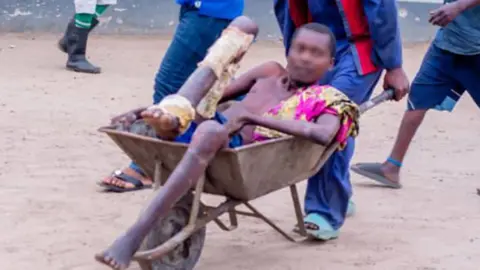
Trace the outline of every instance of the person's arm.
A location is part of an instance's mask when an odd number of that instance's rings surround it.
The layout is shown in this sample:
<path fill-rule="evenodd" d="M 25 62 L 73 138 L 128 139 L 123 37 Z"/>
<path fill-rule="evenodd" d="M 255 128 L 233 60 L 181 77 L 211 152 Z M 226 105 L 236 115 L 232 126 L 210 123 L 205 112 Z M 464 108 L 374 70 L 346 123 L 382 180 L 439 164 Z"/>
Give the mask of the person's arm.
<path fill-rule="evenodd" d="M 376 65 L 387 70 L 384 79 L 384 89 L 393 88 L 395 91 L 395 100 L 400 100 L 409 92 L 410 84 L 405 72 L 402 67 L 402 51 L 401 36 L 398 23 L 398 12 L 395 0 L 362 0 L 365 14 L 368 22 L 370 34 L 373 41 L 373 48 L 372 57 Z"/>
<path fill-rule="evenodd" d="M 464 11 L 474 7 L 480 5 L 480 0 L 458 0 L 458 1 L 446 3 L 439 8 L 430 12 L 429 22 L 435 25 L 443 27 L 447 25 L 457 17 L 461 13 Z"/>
<path fill-rule="evenodd" d="M 457 1 L 460 6 L 462 12 L 463 11 L 472 8 L 476 6 L 480 5 L 480 0 L 459 0 Z"/>
<path fill-rule="evenodd" d="M 225 90 L 222 98 L 220 102 L 232 99 L 236 97 L 247 93 L 257 80 L 264 77 L 273 76 L 278 74 L 284 69 L 279 63 L 271 61 L 273 62 L 268 62 L 255 67 L 249 70 L 235 79 L 229 84 Z"/>
<path fill-rule="evenodd" d="M 298 137 L 301 137 L 322 145 L 329 145 L 335 137 L 340 127 L 340 119 L 338 116 L 330 114 L 324 114 L 318 117 L 318 119 L 313 123 L 305 121 L 293 120 L 279 120 L 267 117 L 264 117 L 256 115 L 248 114 L 245 119 L 246 124 L 252 125 L 256 125 L 280 131 L 280 132 Z"/>
<path fill-rule="evenodd" d="M 373 59 L 374 59 L 377 65 L 387 70 L 397 69 L 402 67 L 402 48 L 400 31 L 398 23 L 398 12 L 395 0 L 363 0 L 364 11 L 368 22 L 370 34 L 373 41 L 374 51 Z"/>

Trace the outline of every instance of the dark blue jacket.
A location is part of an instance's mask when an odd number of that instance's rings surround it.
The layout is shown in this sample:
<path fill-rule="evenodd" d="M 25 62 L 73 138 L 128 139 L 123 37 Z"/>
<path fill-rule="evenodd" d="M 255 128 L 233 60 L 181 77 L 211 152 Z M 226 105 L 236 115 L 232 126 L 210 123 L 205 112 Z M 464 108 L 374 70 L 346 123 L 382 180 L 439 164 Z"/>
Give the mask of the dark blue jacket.
<path fill-rule="evenodd" d="M 317 22 L 327 25 L 333 32 L 337 39 L 338 49 L 350 48 L 355 57 L 355 63 L 359 74 L 365 75 L 376 71 L 380 68 L 391 69 L 401 67 L 402 63 L 402 54 L 401 41 L 398 23 L 396 0 L 274 0 L 275 14 L 284 37 L 285 46 L 288 51 L 293 33 L 298 26 L 310 22 Z"/>

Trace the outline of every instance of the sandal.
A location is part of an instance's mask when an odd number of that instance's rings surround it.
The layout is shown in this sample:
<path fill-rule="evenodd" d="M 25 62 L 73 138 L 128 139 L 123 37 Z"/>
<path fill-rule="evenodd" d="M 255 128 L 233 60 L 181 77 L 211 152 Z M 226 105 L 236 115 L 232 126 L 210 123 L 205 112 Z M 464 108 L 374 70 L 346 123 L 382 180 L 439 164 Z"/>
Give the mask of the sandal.
<path fill-rule="evenodd" d="M 304 221 L 306 228 L 308 223 L 314 225 L 318 228 L 316 229 L 305 228 L 308 237 L 318 240 L 326 241 L 337 238 L 339 235 L 339 230 L 335 230 L 321 215 L 314 213 L 310 213 L 312 214 L 307 215 Z"/>
<path fill-rule="evenodd" d="M 112 184 L 108 184 L 104 182 L 103 181 L 98 183 L 101 187 L 104 187 L 106 192 L 125 193 L 123 192 L 137 191 L 139 190 L 152 188 L 152 185 L 147 185 L 143 184 L 140 180 L 121 171 L 121 170 L 117 170 L 112 173 L 111 177 L 116 178 L 127 183 L 131 183 L 135 186 L 132 188 L 126 188 L 117 186 Z"/>

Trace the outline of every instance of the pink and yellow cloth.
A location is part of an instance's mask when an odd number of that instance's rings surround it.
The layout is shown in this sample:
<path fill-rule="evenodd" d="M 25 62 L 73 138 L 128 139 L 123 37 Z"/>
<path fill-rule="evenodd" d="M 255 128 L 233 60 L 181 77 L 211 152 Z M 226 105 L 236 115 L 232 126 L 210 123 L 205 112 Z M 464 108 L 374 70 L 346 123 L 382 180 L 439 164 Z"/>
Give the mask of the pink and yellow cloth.
<path fill-rule="evenodd" d="M 358 121 L 359 115 L 358 106 L 345 95 L 333 87 L 326 85 L 316 85 L 298 89 L 295 95 L 277 105 L 264 114 L 265 117 L 271 117 L 280 120 L 301 120 L 310 122 L 314 122 L 320 115 L 327 114 L 335 115 L 340 117 L 340 128 L 335 138 L 340 144 L 341 149 L 345 146 L 347 138 L 358 134 Z M 278 131 L 258 126 L 257 126 L 254 132 L 254 141 L 261 141 L 269 139 L 282 137 L 287 135 Z"/>

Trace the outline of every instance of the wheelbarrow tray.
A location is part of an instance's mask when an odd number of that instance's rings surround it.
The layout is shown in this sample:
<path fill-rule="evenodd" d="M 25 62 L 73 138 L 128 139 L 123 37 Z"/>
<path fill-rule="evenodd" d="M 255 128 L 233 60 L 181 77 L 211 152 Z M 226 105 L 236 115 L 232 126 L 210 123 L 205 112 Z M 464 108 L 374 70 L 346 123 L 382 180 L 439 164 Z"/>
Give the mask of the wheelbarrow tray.
<path fill-rule="evenodd" d="M 292 185 L 308 178 L 316 173 L 324 163 L 335 148 L 336 144 L 326 147 L 304 139 L 289 137 L 277 139 L 252 144 L 232 149 L 226 148 L 219 151 L 206 170 L 203 192 L 210 194 L 219 195 L 240 201 L 250 201 L 272 192 Z M 156 166 L 160 166 L 160 176 L 161 184 L 164 184 L 170 174 L 180 161 L 188 148 L 187 144 L 172 142 L 119 130 L 108 126 L 100 128 L 100 132 L 105 132 L 132 160 L 142 168 L 147 175 L 153 179 L 158 177 L 154 177 Z"/>

